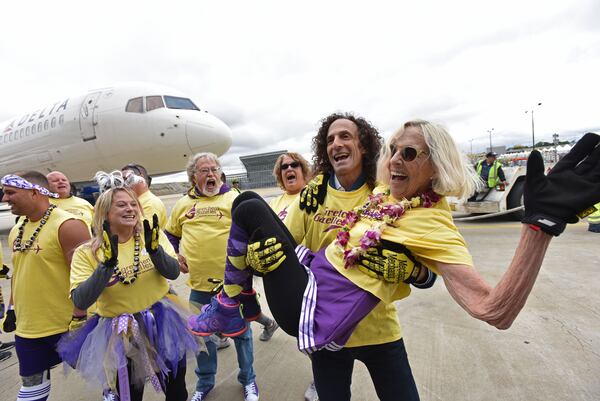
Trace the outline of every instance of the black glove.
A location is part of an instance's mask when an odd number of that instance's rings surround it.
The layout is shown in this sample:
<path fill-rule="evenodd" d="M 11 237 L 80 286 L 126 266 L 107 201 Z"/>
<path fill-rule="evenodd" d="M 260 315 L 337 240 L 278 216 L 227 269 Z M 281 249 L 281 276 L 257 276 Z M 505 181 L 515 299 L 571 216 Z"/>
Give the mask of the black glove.
<path fill-rule="evenodd" d="M 103 242 L 101 246 L 104 258 L 103 264 L 107 267 L 112 269 L 117 266 L 118 260 L 118 235 L 112 235 L 110 229 L 110 225 L 108 221 L 104 221 L 103 226 Z"/>
<path fill-rule="evenodd" d="M 5 316 L 2 322 L 2 329 L 4 333 L 8 333 L 12 332 L 16 330 L 16 317 L 14 309 L 10 309 L 6 311 Z"/>
<path fill-rule="evenodd" d="M 328 174 L 321 174 L 323 175 L 318 175 L 314 178 L 301 190 L 300 195 L 299 208 L 309 214 L 311 214 L 318 209 L 319 205 L 323 204 L 326 195 L 329 176 Z"/>
<path fill-rule="evenodd" d="M 368 249 L 365 254 L 361 256 L 359 260 L 358 269 L 371 276 L 384 281 L 392 283 L 398 283 L 402 282 L 409 283 L 414 283 L 418 277 L 423 266 L 417 261 L 409 250 L 405 246 L 386 240 L 381 240 L 381 243 L 376 247 Z"/>
<path fill-rule="evenodd" d="M 149 222 L 146 218 L 143 222 L 144 232 L 145 248 L 149 254 L 154 254 L 158 250 L 159 244 L 159 231 L 158 218 L 157 214 L 153 214 L 152 221 L 153 221 L 151 229 Z"/>
<path fill-rule="evenodd" d="M 2 268 L 1 270 L 0 268 L 0 278 L 7 278 L 9 273 L 10 269 L 7 265 L 3 265 Z"/>
<path fill-rule="evenodd" d="M 567 223 L 576 223 L 578 219 L 592 212 L 591 207 L 600 200 L 600 146 L 597 146 L 600 141 L 600 136 L 588 132 L 571 150 L 565 157 L 559 161 L 547 176 L 544 175 L 544 164 L 541 154 L 537 151 L 532 151 L 528 159 L 524 193 L 525 216 L 521 222 L 534 225 L 551 235 L 558 236 L 564 231 Z"/>

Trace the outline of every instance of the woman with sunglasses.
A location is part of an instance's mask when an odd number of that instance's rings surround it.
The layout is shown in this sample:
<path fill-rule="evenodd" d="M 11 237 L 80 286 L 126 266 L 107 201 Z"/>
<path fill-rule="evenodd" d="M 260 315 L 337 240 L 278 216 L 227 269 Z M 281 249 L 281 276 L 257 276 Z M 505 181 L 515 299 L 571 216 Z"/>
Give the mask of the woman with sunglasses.
<path fill-rule="evenodd" d="M 179 274 L 179 266 L 172 246 L 158 225 L 158 217 L 154 213 L 151 224 L 141 220 L 141 207 L 134 192 L 125 186 L 125 181 L 119 170 L 109 174 L 100 172 L 96 175 L 102 191 L 95 205 L 93 225 L 95 236 L 90 242 L 76 249 L 71 264 L 71 297 L 74 304 L 84 309 L 96 301 L 96 314 L 80 329 L 71 333 L 60 341 L 58 350 L 64 361 L 77 370 L 88 380 L 102 386 L 104 401 L 127 400 L 142 400 L 145 382 L 149 381 L 157 392 L 164 392 L 167 401 L 186 401 L 188 395 L 185 383 L 186 357 L 195 355 L 199 344 L 186 328 L 187 312 L 181 301 L 169 293 L 168 280 L 175 280 Z"/>
<path fill-rule="evenodd" d="M 285 192 L 281 195 L 271 200 L 269 204 L 282 221 L 287 216 L 287 208 L 292 202 L 310 179 L 310 168 L 308 163 L 300 154 L 293 152 L 289 152 L 281 155 L 277 159 L 273 170 L 273 174 L 276 179 L 278 184 Z"/>
<path fill-rule="evenodd" d="M 419 281 L 428 268 L 443 276 L 446 287 L 456 302 L 472 316 L 500 329 L 509 328 L 525 304 L 537 276 L 552 236 L 559 235 L 568 223 L 577 221 L 576 214 L 600 200 L 600 184 L 596 178 L 600 173 L 600 136 L 588 133 L 553 170 L 545 177 L 543 161 L 538 151 L 529 157 L 524 203 L 526 207 L 519 246 L 500 282 L 494 287 L 488 285 L 473 267 L 473 261 L 464 241 L 453 222 L 446 196 L 469 197 L 480 181 L 474 171 L 464 161 L 450 135 L 440 126 L 421 120 L 407 122 L 391 137 L 378 162 L 378 179 L 388 185 L 377 190 L 362 207 L 347 213 L 335 242 L 315 254 L 295 244 L 290 234 L 259 197 L 246 193 L 236 199 L 232 209 L 233 222 L 229 240 L 227 271 L 248 272 L 245 277 L 238 273 L 236 280 L 251 280 L 252 271 L 263 275 L 265 294 L 274 317 L 285 332 L 298 338 L 299 349 L 308 354 L 320 349 L 335 351 L 342 347 L 360 320 L 380 302 L 390 303 L 409 296 L 411 282 Z M 377 391 L 381 400 L 418 400 L 419 396 L 407 361 L 401 374 L 386 372 L 382 378 L 393 391 Z M 215 323 L 220 315 L 236 313 L 221 306 L 235 301 L 222 292 L 217 301 L 204 308 L 200 316 L 189 319 L 192 329 Z M 335 372 L 313 372 L 320 400 L 350 400 L 350 390 L 343 394 L 331 390 L 327 380 L 335 380 Z"/>

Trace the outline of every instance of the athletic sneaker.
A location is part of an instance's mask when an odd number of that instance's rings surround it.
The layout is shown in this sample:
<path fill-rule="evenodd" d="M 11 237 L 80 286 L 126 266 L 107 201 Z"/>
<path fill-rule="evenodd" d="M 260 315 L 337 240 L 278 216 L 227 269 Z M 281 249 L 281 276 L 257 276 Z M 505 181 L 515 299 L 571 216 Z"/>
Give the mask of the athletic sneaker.
<path fill-rule="evenodd" d="M 118 395 L 113 392 L 113 391 L 109 389 L 110 390 L 104 390 L 103 393 L 103 401 L 118 401 L 120 400 Z"/>
<path fill-rule="evenodd" d="M 207 389 L 202 391 L 196 391 L 193 395 L 190 401 L 202 401 L 206 400 L 207 397 L 210 392 L 213 388 L 213 386 L 211 386 Z"/>
<path fill-rule="evenodd" d="M 219 339 L 217 343 L 217 350 L 219 350 L 224 349 L 229 347 L 231 343 L 228 337 L 222 337 L 224 338 L 219 338 Z"/>
<path fill-rule="evenodd" d="M 259 390 L 256 381 L 244 386 L 244 400 L 247 401 L 258 401 L 259 399 Z"/>
<path fill-rule="evenodd" d="M 8 359 L 12 356 L 12 353 L 9 351 L 0 351 L 0 362 L 4 361 Z"/>
<path fill-rule="evenodd" d="M 5 342 L 5 343 L 0 342 L 0 351 L 6 351 L 10 349 L 14 348 L 15 344 L 15 342 L 13 341 L 9 342 Z"/>
<path fill-rule="evenodd" d="M 188 320 L 188 326 L 194 335 L 207 337 L 215 333 L 220 333 L 224 336 L 229 337 L 239 336 L 247 330 L 248 326 L 241 313 L 239 303 L 235 304 L 226 304 L 221 301 L 221 294 L 218 294 L 212 298 L 210 303 L 203 306 L 200 314 L 191 316 Z"/>
<path fill-rule="evenodd" d="M 306 401 L 318 401 L 319 399 L 316 389 L 314 381 L 312 381 L 306 391 L 305 390 L 304 399 Z"/>
<path fill-rule="evenodd" d="M 275 320 L 271 320 L 271 324 L 264 326 L 263 331 L 260 336 L 259 339 L 261 341 L 269 341 L 273 335 L 274 333 L 279 327 Z"/>

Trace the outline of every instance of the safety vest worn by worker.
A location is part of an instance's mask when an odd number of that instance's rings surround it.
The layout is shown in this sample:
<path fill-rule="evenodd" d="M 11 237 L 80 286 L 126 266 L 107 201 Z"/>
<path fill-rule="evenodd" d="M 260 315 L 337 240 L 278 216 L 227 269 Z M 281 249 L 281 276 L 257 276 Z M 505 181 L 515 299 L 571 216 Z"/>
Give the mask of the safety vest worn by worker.
<path fill-rule="evenodd" d="M 499 179 L 498 174 L 498 170 L 502 165 L 499 161 L 494 161 L 491 167 L 490 167 L 487 184 L 489 189 L 490 188 L 495 188 L 498 183 Z M 480 160 L 477 164 L 477 174 L 481 177 L 482 165 L 484 161 L 485 160 Z"/>
<path fill-rule="evenodd" d="M 593 206 L 597 209 L 594 213 L 593 213 L 587 216 L 588 222 L 590 224 L 600 224 L 600 203 L 598 203 Z"/>

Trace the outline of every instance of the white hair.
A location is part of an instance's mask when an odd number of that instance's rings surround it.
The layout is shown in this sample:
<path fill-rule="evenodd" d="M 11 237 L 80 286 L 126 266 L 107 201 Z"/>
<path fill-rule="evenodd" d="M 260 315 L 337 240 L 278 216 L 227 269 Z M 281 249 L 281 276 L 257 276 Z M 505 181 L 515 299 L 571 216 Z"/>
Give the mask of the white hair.
<path fill-rule="evenodd" d="M 389 163 L 392 156 L 390 146 L 410 127 L 419 129 L 429 149 L 431 160 L 436 174 L 432 181 L 432 189 L 441 196 L 455 196 L 462 199 L 471 196 L 481 185 L 481 180 L 466 158 L 458 149 L 450 134 L 440 125 L 423 120 L 417 119 L 407 122 L 390 137 L 383 149 L 377 164 L 377 178 L 379 182 L 387 184 L 390 182 L 390 176 Z"/>
<path fill-rule="evenodd" d="M 103 171 L 98 171 L 94 176 L 94 178 L 99 185 L 100 193 L 102 193 L 109 189 L 118 188 L 122 188 L 126 187 L 125 180 L 120 170 L 115 170 L 110 173 L 107 173 Z"/>
<path fill-rule="evenodd" d="M 196 165 L 199 159 L 207 159 L 216 163 L 218 167 L 221 167 L 219 160 L 217 155 L 211 152 L 202 152 L 194 155 L 189 159 L 186 168 L 187 173 L 190 184 L 195 185 L 193 177 L 196 170 Z"/>

